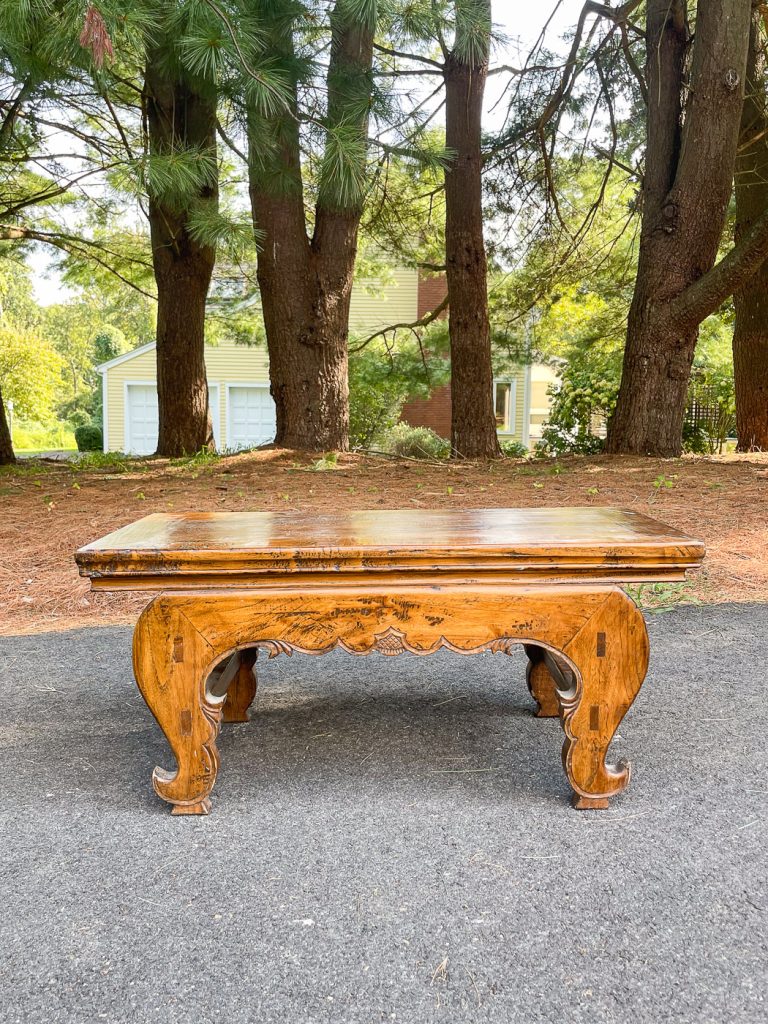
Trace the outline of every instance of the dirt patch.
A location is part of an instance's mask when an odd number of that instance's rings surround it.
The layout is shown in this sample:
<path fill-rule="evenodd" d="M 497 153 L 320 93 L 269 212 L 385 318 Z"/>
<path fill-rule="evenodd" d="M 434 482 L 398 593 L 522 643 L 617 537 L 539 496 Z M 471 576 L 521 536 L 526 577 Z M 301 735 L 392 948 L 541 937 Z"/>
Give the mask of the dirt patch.
<path fill-rule="evenodd" d="M 130 463 L 125 472 L 74 469 L 71 465 L 32 463 L 0 473 L 0 633 L 7 634 L 66 627 L 133 621 L 147 598 L 131 595 L 90 593 L 88 581 L 79 577 L 72 556 L 75 549 L 152 511 L 291 510 L 330 512 L 341 509 L 514 507 L 578 505 L 613 506 L 636 509 L 703 539 L 709 548 L 705 566 L 685 584 L 643 587 L 639 596 L 645 605 L 661 607 L 682 601 L 768 601 L 768 455 L 652 460 L 600 457 L 529 463 L 509 460 L 497 463 L 435 464 L 352 455 L 340 456 L 336 465 L 284 451 L 268 451 L 176 466 L 162 459 Z"/>

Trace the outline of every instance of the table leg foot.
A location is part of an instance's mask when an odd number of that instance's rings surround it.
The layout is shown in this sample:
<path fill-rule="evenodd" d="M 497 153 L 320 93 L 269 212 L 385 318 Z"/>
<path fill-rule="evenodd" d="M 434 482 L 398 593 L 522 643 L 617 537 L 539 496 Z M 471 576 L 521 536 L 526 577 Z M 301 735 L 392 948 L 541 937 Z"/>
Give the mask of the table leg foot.
<path fill-rule="evenodd" d="M 206 693 L 206 680 L 215 651 L 180 609 L 160 595 L 145 609 L 138 622 L 134 636 L 134 671 L 140 691 L 171 746 L 177 765 L 175 772 L 155 767 L 152 778 L 154 789 L 160 797 L 173 805 L 175 814 L 205 814 L 211 808 L 208 798 L 216 780 L 219 761 L 216 743 L 221 717 L 221 702 Z"/>
<path fill-rule="evenodd" d="M 230 723 L 246 722 L 250 720 L 249 709 L 255 698 L 257 691 L 258 683 L 255 665 L 258 652 L 256 648 L 242 650 L 238 655 L 239 663 L 237 671 L 228 689 L 223 708 L 223 723 Z"/>
<path fill-rule="evenodd" d="M 206 798 L 198 802 L 190 805 L 177 804 L 172 807 L 171 814 L 175 816 L 190 815 L 209 815 L 211 808 L 211 803 L 210 799 Z"/>
<path fill-rule="evenodd" d="M 609 806 L 609 800 L 607 797 L 603 798 L 593 798 L 585 797 L 575 792 L 572 797 L 572 805 L 575 809 L 582 810 L 590 810 L 607 809 Z"/>
<path fill-rule="evenodd" d="M 609 746 L 622 720 L 632 704 L 643 682 L 648 665 L 648 639 L 643 616 L 624 592 L 617 590 L 609 594 L 601 607 L 562 649 L 574 669 L 574 684 L 570 692 L 561 691 L 559 695 L 562 706 L 562 722 L 566 737 L 563 748 L 563 762 L 566 773 L 576 795 L 574 805 L 582 809 L 606 808 L 609 799 L 626 788 L 630 775 L 630 766 L 623 762 L 611 763 L 606 760 Z"/>

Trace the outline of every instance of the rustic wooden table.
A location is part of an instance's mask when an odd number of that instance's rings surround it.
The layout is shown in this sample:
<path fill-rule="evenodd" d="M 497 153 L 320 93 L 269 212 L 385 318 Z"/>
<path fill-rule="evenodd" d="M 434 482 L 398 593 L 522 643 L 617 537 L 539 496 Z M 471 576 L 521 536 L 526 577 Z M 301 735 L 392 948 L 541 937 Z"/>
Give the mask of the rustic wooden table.
<path fill-rule="evenodd" d="M 207 814 L 219 764 L 216 740 L 221 722 L 245 721 L 256 692 L 255 664 L 257 652 L 323 654 L 338 647 L 355 654 L 429 654 L 443 647 L 464 655 L 487 651 L 509 653 L 514 644 L 523 644 L 528 657 L 527 682 L 540 716 L 560 716 L 565 734 L 563 762 L 578 808 L 602 808 L 629 783 L 629 766 L 606 764 L 607 747 L 643 682 L 648 663 L 648 641 L 643 617 L 619 585 L 631 582 L 679 580 L 704 557 L 703 544 L 638 513 L 596 507 L 451 511 L 365 511 L 323 515 L 255 512 L 152 514 L 77 551 L 79 569 L 98 590 L 139 590 L 157 594 L 140 616 L 134 635 L 134 669 L 139 688 L 167 738 L 177 761 L 177 771 L 154 770 L 154 790 L 180 814 Z"/>

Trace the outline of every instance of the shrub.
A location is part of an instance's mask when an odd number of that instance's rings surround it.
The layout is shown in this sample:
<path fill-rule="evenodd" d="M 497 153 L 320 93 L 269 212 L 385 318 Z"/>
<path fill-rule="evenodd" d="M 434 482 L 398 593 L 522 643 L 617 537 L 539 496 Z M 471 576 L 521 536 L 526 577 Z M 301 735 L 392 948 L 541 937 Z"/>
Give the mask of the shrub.
<path fill-rule="evenodd" d="M 16 420 L 13 425 L 13 433 L 14 447 L 19 451 L 73 450 L 76 446 L 74 436 L 68 424 L 59 422 L 42 424 L 34 421 Z"/>
<path fill-rule="evenodd" d="M 400 422 L 390 429 L 384 439 L 384 450 L 401 457 L 436 459 L 446 459 L 450 454 L 450 443 L 428 427 L 413 427 L 406 423 Z"/>
<path fill-rule="evenodd" d="M 518 441 L 500 439 L 500 448 L 505 458 L 526 458 L 529 454 L 529 450 L 526 445 Z"/>
<path fill-rule="evenodd" d="M 90 452 L 101 451 L 103 447 L 103 435 L 101 427 L 95 424 L 84 424 L 77 427 L 74 432 L 77 447 L 80 452 Z"/>
<path fill-rule="evenodd" d="M 593 434 L 587 430 L 579 429 L 575 432 L 571 432 L 559 426 L 552 424 L 545 427 L 542 431 L 542 437 L 535 447 L 535 455 L 542 457 L 558 456 L 566 454 L 593 455 L 603 451 L 605 443 L 604 439 Z"/>

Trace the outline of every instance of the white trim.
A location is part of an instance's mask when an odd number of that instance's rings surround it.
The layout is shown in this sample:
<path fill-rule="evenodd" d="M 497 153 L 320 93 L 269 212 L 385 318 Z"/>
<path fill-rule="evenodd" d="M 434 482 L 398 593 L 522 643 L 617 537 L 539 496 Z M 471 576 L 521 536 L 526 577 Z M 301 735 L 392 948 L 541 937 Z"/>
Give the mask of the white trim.
<path fill-rule="evenodd" d="M 517 382 L 519 378 L 507 378 L 503 377 L 499 378 L 494 377 L 492 385 L 493 389 L 493 403 L 495 412 L 496 392 L 496 388 L 498 384 L 505 384 L 509 385 L 509 428 L 505 429 L 501 427 L 497 427 L 497 433 L 503 437 L 514 437 L 516 433 Z"/>
<path fill-rule="evenodd" d="M 232 435 L 231 422 L 231 409 L 230 390 L 233 388 L 239 388 L 252 387 L 264 389 L 269 393 L 270 383 L 268 380 L 247 380 L 243 381 L 227 382 L 225 385 L 225 400 L 226 450 L 232 449 L 231 439 Z"/>
<path fill-rule="evenodd" d="M 528 362 L 525 369 L 524 380 L 524 397 L 523 420 L 523 442 L 526 447 L 530 449 L 531 403 L 532 375 L 532 363 Z"/>
<path fill-rule="evenodd" d="M 102 374 L 102 429 L 103 445 L 102 449 L 104 453 L 109 451 L 108 442 L 109 444 L 108 433 L 108 379 L 106 374 Z"/>
<path fill-rule="evenodd" d="M 135 357 L 150 351 L 156 348 L 156 341 L 153 341 L 114 358 L 95 367 L 98 372 L 104 374 L 106 371 Z"/>
<path fill-rule="evenodd" d="M 157 394 L 157 379 L 153 380 L 127 380 L 123 382 L 124 420 L 124 452 L 130 455 L 131 449 L 130 428 L 128 394 L 128 388 L 134 386 L 153 387 Z"/>

